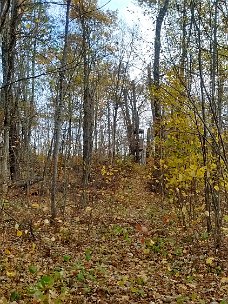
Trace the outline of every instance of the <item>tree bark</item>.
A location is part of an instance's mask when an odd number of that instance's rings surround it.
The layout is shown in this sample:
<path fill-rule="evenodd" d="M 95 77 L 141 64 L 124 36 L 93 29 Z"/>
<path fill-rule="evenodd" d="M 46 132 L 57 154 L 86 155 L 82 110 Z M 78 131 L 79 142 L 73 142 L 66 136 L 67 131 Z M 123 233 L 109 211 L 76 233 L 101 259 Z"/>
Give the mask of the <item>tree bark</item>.
<path fill-rule="evenodd" d="M 52 180 L 51 193 L 51 216 L 53 221 L 56 217 L 57 213 L 56 202 L 57 187 L 58 167 L 59 150 L 60 144 L 60 140 L 62 121 L 62 112 L 64 100 L 64 87 L 65 75 L 64 68 L 66 64 L 67 58 L 68 35 L 69 29 L 69 17 L 71 0 L 67 0 L 66 17 L 65 22 L 64 45 L 59 76 L 58 90 L 55 111 L 54 129 L 53 160 Z"/>
<path fill-rule="evenodd" d="M 163 21 L 166 14 L 168 10 L 169 0 L 165 0 L 163 5 L 160 9 L 156 21 L 155 39 L 154 44 L 154 52 L 153 75 L 153 80 L 154 94 L 153 98 L 154 118 L 154 129 L 155 151 L 154 159 L 155 167 L 154 175 L 155 185 L 156 191 L 160 193 L 163 192 L 163 186 L 162 174 L 160 166 L 160 160 L 162 157 L 161 147 L 160 140 L 162 139 L 161 106 L 159 95 L 160 94 L 159 90 L 160 86 L 160 65 L 161 43 L 161 33 Z"/>
<path fill-rule="evenodd" d="M 7 191 L 10 179 L 10 172 L 13 179 L 18 169 L 15 164 L 16 160 L 14 152 L 15 139 L 12 130 L 15 130 L 14 119 L 12 119 L 12 110 L 15 110 L 14 103 L 12 83 L 14 76 L 14 66 L 15 56 L 16 38 L 17 40 L 16 32 L 18 24 L 20 20 L 18 11 L 20 6 L 18 0 L 12 0 L 11 5 L 5 1 L 1 7 L 1 17 L 3 18 L 1 21 L 2 25 L 1 30 L 2 60 L 3 82 L 1 93 L 1 103 L 0 105 L 3 112 L 3 128 L 1 131 L 2 142 L 1 155 L 1 169 L 0 167 L 1 183 L 2 187 L 1 191 L 4 195 Z"/>

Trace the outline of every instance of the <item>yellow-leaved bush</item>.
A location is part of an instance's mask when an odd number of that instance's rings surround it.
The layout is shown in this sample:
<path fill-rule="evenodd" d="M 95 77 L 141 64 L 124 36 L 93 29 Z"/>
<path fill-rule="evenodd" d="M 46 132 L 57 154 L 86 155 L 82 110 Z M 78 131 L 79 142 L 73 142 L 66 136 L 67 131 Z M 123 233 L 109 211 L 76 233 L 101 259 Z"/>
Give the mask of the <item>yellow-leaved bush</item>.
<path fill-rule="evenodd" d="M 188 214 L 194 217 L 194 208 L 198 208 L 200 204 L 203 206 L 203 196 L 205 188 L 205 176 L 216 191 L 227 188 L 227 179 L 221 178 L 214 178 L 218 170 L 217 163 L 215 158 L 210 150 L 210 144 L 207 148 L 207 161 L 205 162 L 203 158 L 202 147 L 203 123 L 197 116 L 187 95 L 183 86 L 177 77 L 171 73 L 167 77 L 167 82 L 161 86 L 160 93 L 160 98 L 162 106 L 163 117 L 162 122 L 163 136 L 161 145 L 162 151 L 162 159 L 160 163 L 163 173 L 166 192 L 170 198 L 180 210 L 187 210 Z M 200 107 L 196 102 L 193 106 Z M 201 209 L 203 214 L 203 207 Z"/>

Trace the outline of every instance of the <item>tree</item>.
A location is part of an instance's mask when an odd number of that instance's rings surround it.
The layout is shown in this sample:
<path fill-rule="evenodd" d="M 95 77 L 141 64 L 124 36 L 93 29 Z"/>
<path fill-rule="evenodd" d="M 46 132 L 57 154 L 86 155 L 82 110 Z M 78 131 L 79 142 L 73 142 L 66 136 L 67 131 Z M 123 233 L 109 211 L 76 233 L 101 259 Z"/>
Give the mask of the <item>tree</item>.
<path fill-rule="evenodd" d="M 90 177 L 91 163 L 92 157 L 93 143 L 94 121 L 94 112 L 95 106 L 94 102 L 95 90 L 93 79 L 93 75 L 96 74 L 96 61 L 99 57 L 98 49 L 100 44 L 96 45 L 94 39 L 97 36 L 93 34 L 100 26 L 102 30 L 102 24 L 108 25 L 112 23 L 112 16 L 99 11 L 97 7 L 97 1 L 88 1 L 80 0 L 76 5 L 72 12 L 72 16 L 75 16 L 80 28 L 81 34 L 81 47 L 83 62 L 83 180 L 82 178 L 84 190 L 88 185 Z M 103 34 L 98 31 L 102 35 Z"/>
<path fill-rule="evenodd" d="M 67 54 L 68 40 L 69 23 L 69 19 L 71 0 L 68 0 L 66 8 L 65 26 L 64 39 L 64 44 L 61 62 L 60 65 L 60 69 L 58 83 L 58 87 L 56 103 L 55 110 L 54 129 L 53 156 L 53 173 L 52 177 L 51 200 L 51 213 L 52 219 L 55 219 L 57 211 L 56 208 L 56 189 L 57 185 L 58 165 L 58 159 L 60 144 L 60 139 L 62 120 L 62 112 L 64 100 L 64 96 L 66 88 L 63 86 L 67 85 L 64 82 L 65 78 L 65 74 L 64 69 L 66 65 Z"/>
<path fill-rule="evenodd" d="M 154 45 L 154 51 L 153 72 L 152 70 L 153 75 L 153 79 L 151 79 L 151 72 L 150 68 L 148 69 L 149 75 L 148 83 L 150 86 L 149 90 L 151 90 L 151 103 L 153 119 L 153 127 L 154 133 L 153 137 L 155 142 L 154 157 L 154 164 L 155 168 L 154 175 L 155 188 L 157 192 L 163 193 L 164 189 L 163 173 L 160 167 L 160 161 L 162 158 L 162 152 L 161 141 L 163 136 L 162 125 L 162 121 L 161 104 L 159 99 L 160 93 L 160 67 L 161 45 L 161 33 L 163 22 L 168 10 L 170 0 L 164 0 L 159 6 L 157 15 L 156 20 L 155 32 Z M 154 4 L 154 1 L 139 1 L 139 3 L 144 4 L 150 6 Z"/>
<path fill-rule="evenodd" d="M 1 15 L 2 21 L 1 35 L 2 57 L 2 64 L 3 84 L 1 90 L 1 110 L 3 114 L 2 117 L 2 127 L 1 134 L 2 132 L 1 161 L 1 169 L 0 167 L 1 183 L 2 187 L 1 192 L 6 193 L 9 183 L 10 178 L 15 179 L 17 174 L 18 166 L 17 154 L 18 150 L 18 136 L 15 121 L 18 103 L 14 98 L 12 83 L 14 79 L 15 67 L 15 57 L 17 34 L 16 35 L 23 11 L 23 4 L 19 1 L 15 0 L 10 3 L 6 2 L 2 3 L 1 8 Z"/>

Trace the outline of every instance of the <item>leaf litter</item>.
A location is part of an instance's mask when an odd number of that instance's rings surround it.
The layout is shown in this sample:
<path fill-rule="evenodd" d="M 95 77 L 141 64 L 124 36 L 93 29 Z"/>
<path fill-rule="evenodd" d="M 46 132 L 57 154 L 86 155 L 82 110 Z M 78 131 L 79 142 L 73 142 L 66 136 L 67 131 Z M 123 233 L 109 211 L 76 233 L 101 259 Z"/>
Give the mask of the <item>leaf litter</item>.
<path fill-rule="evenodd" d="M 141 167 L 137 167 L 121 178 L 121 182 L 107 180 L 107 186 L 100 189 L 91 189 L 91 193 L 95 193 L 89 205 L 85 209 L 77 208 L 73 202 L 67 206 L 64 218 L 59 217 L 53 227 L 48 212 L 48 200 L 36 198 L 36 200 L 28 203 L 18 199 L 7 206 L 7 213 L 2 212 L 0 248 L 1 252 L 0 263 L 0 303 L 184 303 L 228 303 L 228 285 L 227 242 L 225 241 L 219 255 L 214 252 L 210 238 L 204 235 L 200 222 L 194 226 L 185 227 L 181 225 L 177 215 L 170 203 L 162 201 L 160 197 L 149 191 L 146 186 L 146 171 Z M 12 218 L 6 214 L 13 214 Z"/>

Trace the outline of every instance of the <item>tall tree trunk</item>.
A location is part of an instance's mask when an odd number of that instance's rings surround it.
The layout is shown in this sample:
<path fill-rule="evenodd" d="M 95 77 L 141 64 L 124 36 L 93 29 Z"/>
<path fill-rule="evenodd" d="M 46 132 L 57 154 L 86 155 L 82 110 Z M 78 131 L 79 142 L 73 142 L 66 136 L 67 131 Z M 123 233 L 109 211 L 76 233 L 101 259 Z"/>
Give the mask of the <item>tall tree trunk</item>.
<path fill-rule="evenodd" d="M 203 125 L 203 133 L 201 137 L 200 137 L 202 153 L 203 157 L 203 165 L 206 169 L 208 162 L 208 150 L 207 145 L 208 135 L 206 121 L 206 105 L 204 87 L 203 69 L 202 56 L 201 35 L 200 21 L 198 25 L 195 16 L 194 17 L 194 24 L 196 28 L 197 32 L 197 36 L 198 56 L 198 64 L 200 79 L 200 84 L 201 102 L 201 106 Z M 208 233 L 210 233 L 212 228 L 211 219 L 211 212 L 210 191 L 210 187 L 208 179 L 207 172 L 205 172 L 204 175 L 204 191 L 205 207 L 207 214 L 207 229 Z M 194 14 L 194 10 L 192 10 L 193 15 Z"/>
<path fill-rule="evenodd" d="M 110 101 L 108 101 L 107 108 L 107 122 L 108 138 L 108 156 L 110 160 L 112 157 L 112 152 L 111 137 L 112 132 L 111 121 L 111 108 Z"/>
<path fill-rule="evenodd" d="M 2 187 L 1 192 L 5 193 L 7 192 L 10 176 L 10 168 L 14 167 L 15 170 L 19 169 L 14 166 L 14 159 L 8 155 L 14 156 L 13 154 L 14 138 L 10 137 L 10 129 L 12 134 L 12 130 L 15 126 L 13 125 L 15 121 L 11 119 L 11 113 L 12 109 L 16 109 L 13 106 L 14 101 L 13 96 L 12 82 L 14 77 L 14 63 L 15 57 L 16 35 L 17 26 L 19 21 L 19 16 L 18 11 L 20 6 L 18 0 L 13 0 L 9 8 L 9 2 L 4 2 L 1 7 L 1 18 L 3 15 L 3 19 L 1 21 L 4 26 L 1 30 L 2 59 L 3 83 L 1 91 L 1 107 L 3 112 L 4 120 L 2 133 L 1 164 L 0 172 L 1 178 L 1 183 Z"/>
<path fill-rule="evenodd" d="M 127 130 L 127 136 L 128 140 L 129 150 L 130 155 L 135 157 L 135 139 L 134 128 L 130 113 L 128 99 L 127 89 L 124 89 L 124 93 L 123 91 L 124 97 L 124 108 L 123 110 L 125 122 Z"/>
<path fill-rule="evenodd" d="M 132 117 L 134 129 L 135 141 L 135 160 L 138 164 L 140 162 L 139 145 L 139 118 L 137 106 L 136 93 L 136 88 L 135 83 L 133 80 L 131 84 L 132 88 L 132 104 L 133 106 Z"/>
<path fill-rule="evenodd" d="M 212 205 L 214 210 L 215 220 L 214 239 L 216 248 L 219 248 L 221 245 L 221 228 L 222 224 L 221 205 L 221 194 L 218 187 L 219 181 L 222 177 L 221 158 L 219 154 L 222 153 L 222 147 L 220 138 L 222 133 L 220 121 L 221 120 L 219 106 L 219 91 L 220 89 L 218 81 L 218 43 L 217 39 L 218 17 L 218 0 L 213 3 L 214 7 L 214 11 L 211 15 L 212 32 L 211 51 L 212 56 L 211 63 L 211 96 L 210 103 L 211 101 L 212 121 L 212 129 L 216 130 L 216 134 L 215 138 L 218 138 L 217 143 L 213 141 L 213 156 L 216 160 L 216 166 L 217 164 L 216 172 L 214 172 L 212 180 L 212 186 L 211 190 L 212 194 Z M 218 148 L 221 153 L 216 153 L 216 144 L 218 144 Z"/>
<path fill-rule="evenodd" d="M 58 169 L 58 163 L 60 143 L 60 139 L 62 122 L 62 113 L 64 98 L 64 85 L 65 75 L 64 68 L 66 64 L 67 60 L 68 33 L 69 31 L 69 16 L 71 0 L 67 0 L 66 16 L 65 23 L 64 45 L 59 76 L 57 97 L 55 109 L 54 133 L 53 156 L 53 168 L 52 175 L 51 198 L 51 216 L 53 221 L 56 216 L 57 212 L 56 205 L 57 183 Z"/>
<path fill-rule="evenodd" d="M 9 11 L 10 11 L 10 2 L 12 1 L 8 0 L 2 0 L 0 4 L 0 34 L 1 34 L 5 27 L 5 25 Z"/>
<path fill-rule="evenodd" d="M 84 71 L 84 77 L 83 82 L 84 86 L 83 91 L 83 114 L 84 112 L 83 121 L 83 186 L 85 190 L 88 186 L 91 170 L 92 152 L 93 142 L 93 138 L 94 116 L 94 104 L 93 97 L 91 93 L 90 80 L 90 52 L 88 42 L 89 44 L 89 35 L 88 30 L 89 32 L 88 26 L 86 23 L 85 16 L 82 16 L 81 22 L 82 26 L 83 51 L 84 51 L 83 59 Z"/>
<path fill-rule="evenodd" d="M 159 96 L 160 92 L 159 93 L 160 83 L 160 64 L 161 42 L 161 31 L 164 18 L 168 10 L 169 0 L 165 0 L 162 6 L 159 11 L 156 21 L 155 39 L 154 44 L 154 53 L 153 76 L 153 81 L 154 91 L 153 102 L 154 102 L 153 106 L 154 110 L 154 129 L 155 151 L 154 160 L 155 166 L 154 177 L 155 181 L 155 185 L 156 191 L 161 193 L 163 191 L 162 187 L 163 183 L 162 178 L 162 174 L 160 166 L 160 160 L 162 157 L 161 146 L 160 142 L 162 138 L 161 105 Z"/>

